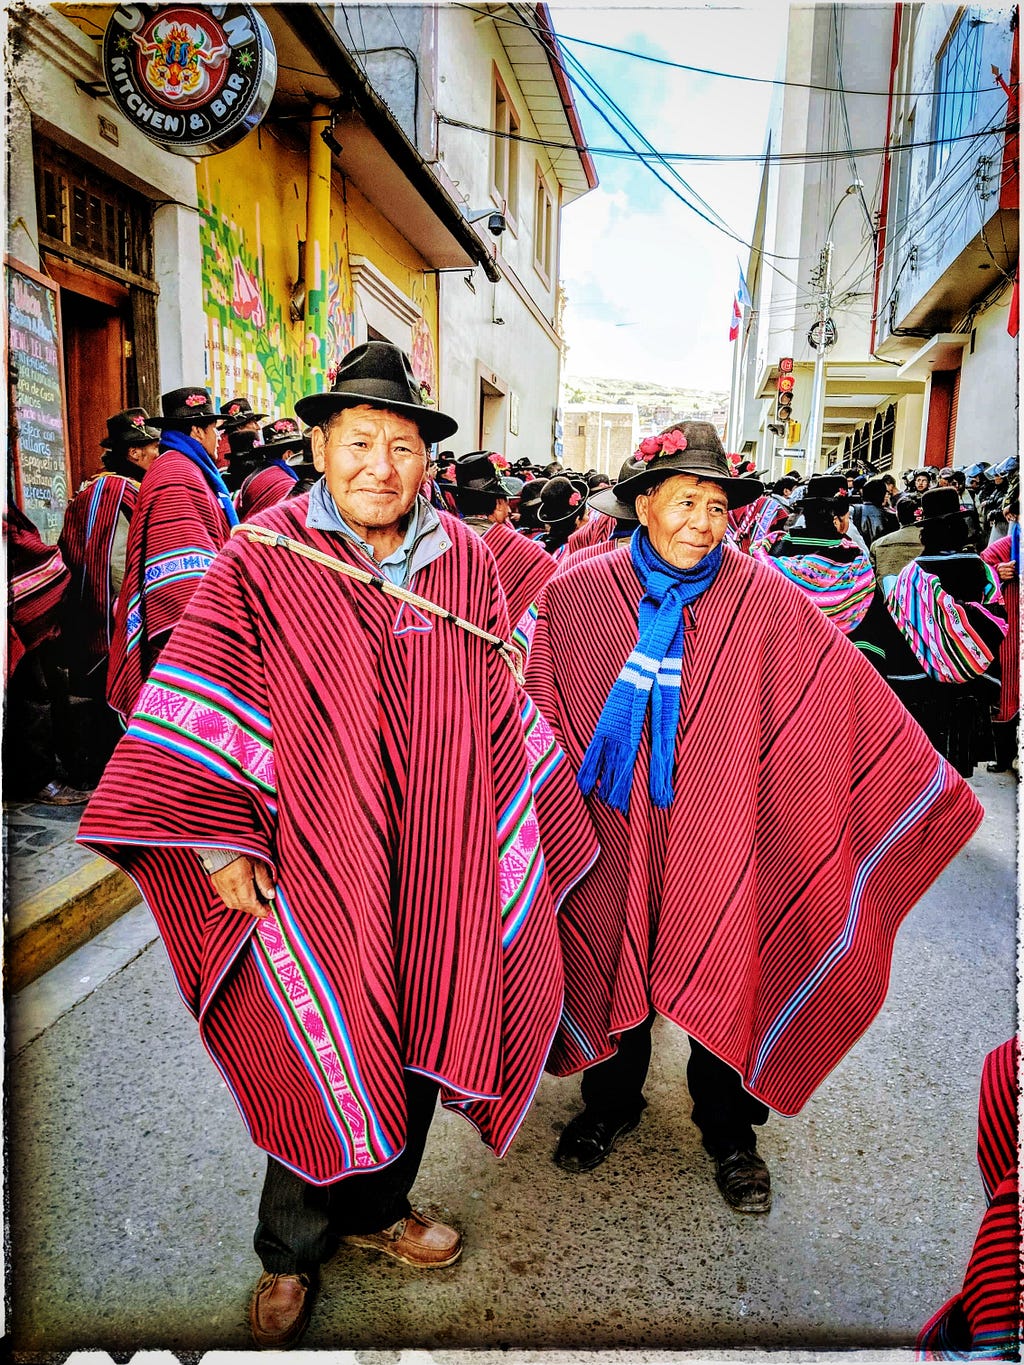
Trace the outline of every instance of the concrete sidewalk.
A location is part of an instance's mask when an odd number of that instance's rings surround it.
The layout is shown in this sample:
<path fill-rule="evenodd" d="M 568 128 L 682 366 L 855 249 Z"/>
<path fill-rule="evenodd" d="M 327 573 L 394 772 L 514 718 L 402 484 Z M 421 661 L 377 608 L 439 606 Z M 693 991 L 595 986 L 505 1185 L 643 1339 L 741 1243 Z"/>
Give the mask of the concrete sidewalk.
<path fill-rule="evenodd" d="M 971 782 L 988 811 L 981 831 L 910 916 L 898 938 L 889 998 L 879 1018 L 796 1119 L 771 1118 L 760 1145 L 773 1171 L 776 1203 L 767 1219 L 742 1218 L 723 1205 L 689 1119 L 685 1085 L 686 1040 L 675 1027 L 659 1022 L 645 1118 L 602 1168 L 582 1177 L 562 1173 L 549 1160 L 558 1131 L 577 1106 L 577 1084 L 546 1077 L 510 1156 L 498 1163 L 460 1117 L 438 1114 L 414 1197 L 419 1206 L 464 1228 L 467 1253 L 451 1270 L 416 1274 L 374 1253 L 345 1248 L 328 1267 L 305 1348 L 357 1351 L 359 1361 L 395 1365 L 399 1349 L 436 1351 L 438 1361 L 527 1360 L 529 1352 L 610 1352 L 608 1360 L 757 1358 L 761 1352 L 862 1350 L 870 1360 L 906 1359 L 920 1325 L 959 1287 L 984 1205 L 975 1156 L 977 1093 L 982 1059 L 1015 1029 L 1016 784 L 981 773 Z M 244 1314 L 259 1266 L 250 1247 L 264 1165 L 176 993 L 161 945 L 144 946 L 148 911 L 138 911 L 125 965 L 34 1037 L 28 1029 L 9 1067 L 12 1258 L 10 1342 L 25 1357 L 71 1349 L 249 1350 Z M 17 1030 L 25 993 L 12 1001 L 11 1026 Z"/>

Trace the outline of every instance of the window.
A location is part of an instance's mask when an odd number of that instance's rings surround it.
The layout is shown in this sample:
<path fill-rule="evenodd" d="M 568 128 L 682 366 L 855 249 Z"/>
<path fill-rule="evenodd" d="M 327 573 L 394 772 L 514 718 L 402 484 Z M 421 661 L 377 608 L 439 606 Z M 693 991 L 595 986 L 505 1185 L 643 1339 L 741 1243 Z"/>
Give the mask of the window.
<path fill-rule="evenodd" d="M 554 256 L 554 208 L 552 196 L 538 166 L 535 189 L 534 237 L 534 265 L 546 283 L 550 286 Z"/>
<path fill-rule="evenodd" d="M 520 121 L 500 76 L 495 71 L 493 122 L 493 127 L 498 136 L 493 139 L 492 168 L 492 195 L 504 211 L 513 229 L 518 218 L 519 144 L 517 140 L 521 126 Z"/>
<path fill-rule="evenodd" d="M 70 247 L 69 255 L 81 261 L 114 267 L 122 276 L 152 279 L 151 208 L 148 202 L 86 163 L 81 162 L 54 144 L 39 137 L 35 163 L 37 199 L 41 245 L 57 249 Z"/>
<path fill-rule="evenodd" d="M 981 26 L 972 18 L 970 10 L 966 10 L 952 29 L 937 59 L 936 66 L 933 135 L 938 144 L 933 148 L 932 165 L 933 176 L 941 169 L 956 144 L 951 139 L 957 138 L 967 128 L 974 113 L 980 80 Z"/>

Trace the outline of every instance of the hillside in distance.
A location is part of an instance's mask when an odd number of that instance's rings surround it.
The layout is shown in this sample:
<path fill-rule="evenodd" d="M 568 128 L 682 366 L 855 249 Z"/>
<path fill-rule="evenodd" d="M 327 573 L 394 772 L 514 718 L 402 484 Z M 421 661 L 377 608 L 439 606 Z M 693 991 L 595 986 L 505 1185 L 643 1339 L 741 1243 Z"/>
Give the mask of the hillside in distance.
<path fill-rule="evenodd" d="M 668 387 L 663 384 L 636 380 L 598 377 L 567 376 L 564 381 L 563 401 L 567 403 L 636 404 L 641 426 L 664 423 L 671 420 L 699 417 L 706 420 L 725 413 L 728 405 L 728 391 Z"/>

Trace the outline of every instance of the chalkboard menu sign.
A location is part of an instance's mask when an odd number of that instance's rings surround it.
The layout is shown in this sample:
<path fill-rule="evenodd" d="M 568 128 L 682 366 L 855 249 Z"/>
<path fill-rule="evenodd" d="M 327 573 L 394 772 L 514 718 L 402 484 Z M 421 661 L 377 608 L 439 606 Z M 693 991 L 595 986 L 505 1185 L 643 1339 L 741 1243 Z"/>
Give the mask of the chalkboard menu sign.
<path fill-rule="evenodd" d="M 66 443 L 66 417 L 59 305 L 56 285 L 38 272 L 11 259 L 4 259 L 7 306 L 7 355 L 10 401 L 10 432 L 15 501 L 39 529 L 44 541 L 53 545 L 59 538 L 68 497 L 70 473 Z"/>

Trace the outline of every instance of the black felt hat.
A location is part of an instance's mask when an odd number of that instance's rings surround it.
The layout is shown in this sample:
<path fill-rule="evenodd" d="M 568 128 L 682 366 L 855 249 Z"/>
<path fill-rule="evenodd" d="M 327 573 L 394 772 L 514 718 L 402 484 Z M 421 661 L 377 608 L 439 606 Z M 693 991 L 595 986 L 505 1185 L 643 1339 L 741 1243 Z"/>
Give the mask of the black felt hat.
<path fill-rule="evenodd" d="M 763 494 L 764 486 L 761 480 L 734 476 L 725 451 L 716 429 L 711 423 L 700 421 L 685 421 L 677 424 L 668 431 L 644 440 L 635 455 L 637 471 L 615 485 L 616 494 L 625 502 L 631 501 L 668 477 L 678 474 L 688 474 L 717 483 L 725 492 L 730 508 L 744 506 Z M 681 437 L 683 445 L 677 449 Z"/>
<path fill-rule="evenodd" d="M 543 525 L 554 526 L 569 520 L 576 520 L 585 512 L 589 491 L 588 484 L 581 478 L 558 475 L 546 481 L 540 495 L 537 518 Z"/>
<path fill-rule="evenodd" d="M 264 449 L 275 448 L 297 450 L 301 449 L 303 440 L 301 425 L 295 418 L 282 417 L 262 427 L 261 433 Z"/>
<path fill-rule="evenodd" d="M 225 429 L 229 431 L 254 421 L 263 422 L 269 414 L 254 412 L 248 399 L 242 395 L 229 400 L 221 406 L 221 415 L 224 422 Z"/>
<path fill-rule="evenodd" d="M 454 459 L 456 501 L 460 492 L 471 492 L 492 494 L 500 499 L 507 499 L 510 495 L 501 480 L 501 473 L 509 467 L 503 456 L 495 452 L 474 451 Z"/>
<path fill-rule="evenodd" d="M 330 392 L 307 395 L 295 402 L 295 410 L 300 419 L 312 427 L 320 424 L 334 413 L 349 407 L 368 404 L 389 410 L 416 422 L 426 442 L 431 443 L 445 439 L 459 430 L 457 421 L 426 404 L 407 355 L 389 342 L 370 341 L 349 352 L 340 363 Z"/>
<path fill-rule="evenodd" d="M 959 514 L 961 509 L 958 489 L 944 486 L 925 491 L 920 496 L 920 500 L 922 512 L 921 521 L 928 521 L 951 515 Z"/>
<path fill-rule="evenodd" d="M 158 427 L 188 423 L 196 425 L 204 425 L 221 422 L 221 418 L 213 409 L 212 400 L 208 389 L 197 386 L 187 386 L 169 392 L 161 396 L 162 415 L 158 418 L 154 417 L 150 419 L 151 425 Z"/>
<path fill-rule="evenodd" d="M 258 445 L 258 432 L 233 430 L 227 433 L 230 458 L 244 457 L 257 451 L 262 452 L 262 445 Z"/>
<path fill-rule="evenodd" d="M 152 421 L 143 407 L 132 407 L 107 418 L 107 437 L 99 442 L 100 446 L 110 451 L 121 451 L 128 447 L 146 445 L 159 440 L 161 432 L 148 424 Z"/>
<path fill-rule="evenodd" d="M 803 497 L 805 501 L 809 499 L 823 501 L 831 500 L 848 494 L 848 488 L 846 478 L 840 475 L 812 475 L 808 481 L 803 492 Z"/>

